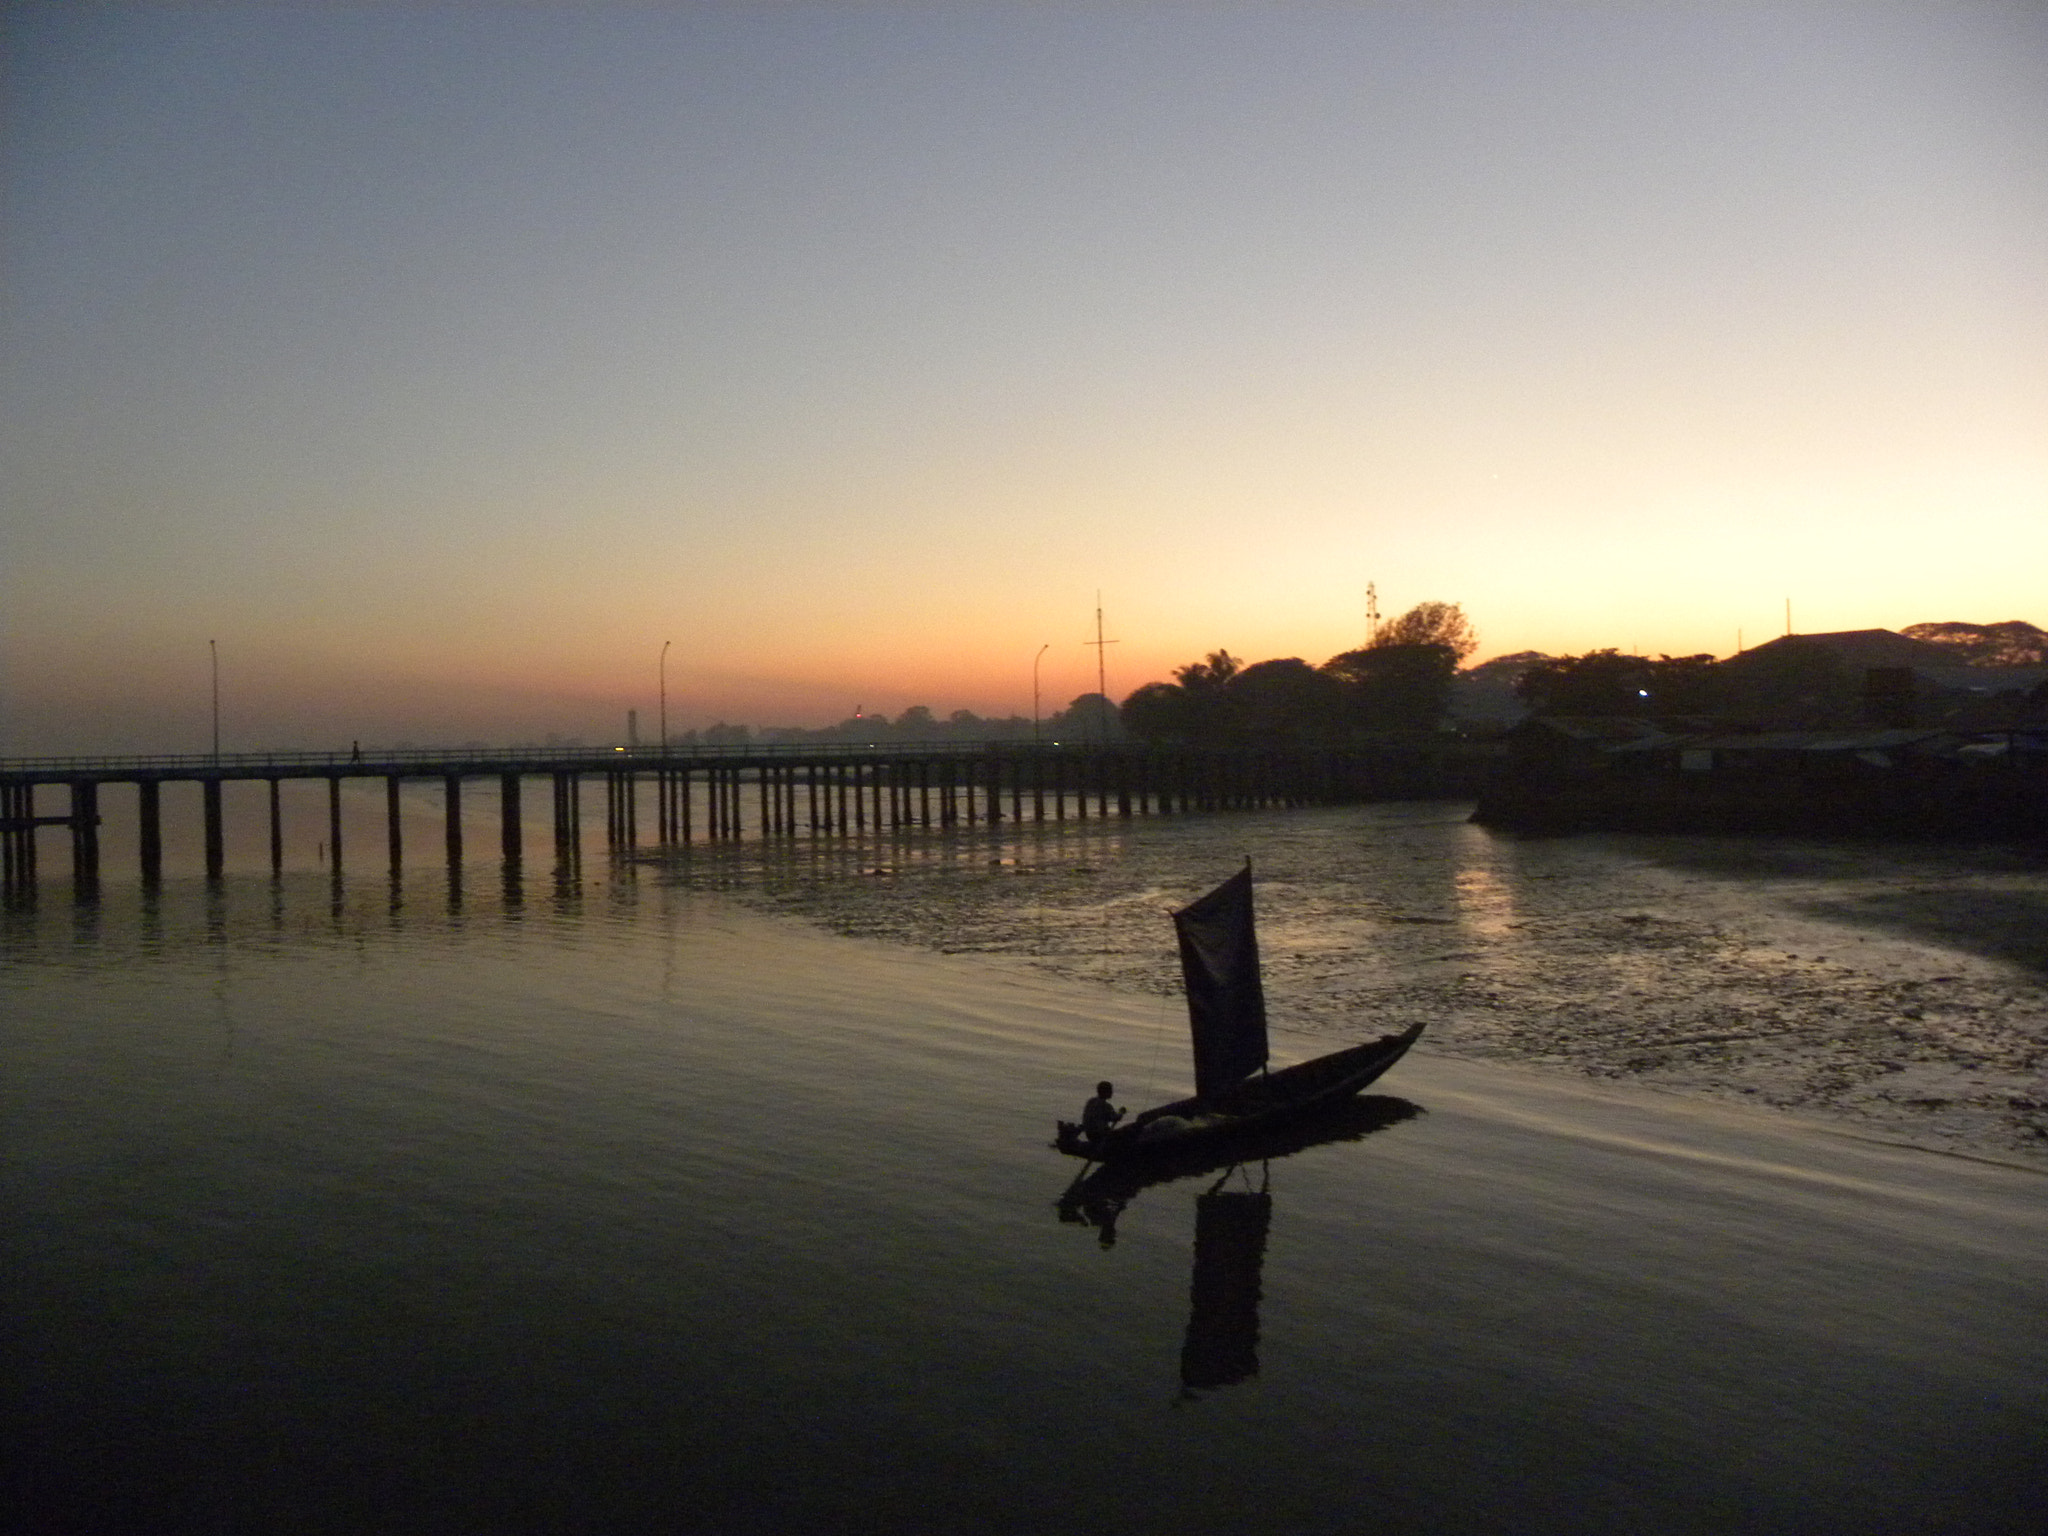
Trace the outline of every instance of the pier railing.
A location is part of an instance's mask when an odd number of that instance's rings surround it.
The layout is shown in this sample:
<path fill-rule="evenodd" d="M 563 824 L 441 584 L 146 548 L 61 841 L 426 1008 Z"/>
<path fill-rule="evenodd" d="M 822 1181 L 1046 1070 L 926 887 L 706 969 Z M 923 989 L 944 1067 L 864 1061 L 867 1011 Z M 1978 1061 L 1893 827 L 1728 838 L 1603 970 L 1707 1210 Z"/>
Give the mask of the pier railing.
<path fill-rule="evenodd" d="M 642 767 L 749 758 L 970 755 L 1004 752 L 1145 751 L 1143 746 L 1125 742 L 973 740 L 944 739 L 927 741 L 702 743 L 654 745 L 464 747 L 456 746 L 176 754 L 40 756 L 0 758 L 0 780 L 88 775 L 117 779 L 143 774 L 190 778 L 222 770 L 236 777 L 264 778 L 274 770 L 289 773 L 302 770 L 380 773 L 388 766 L 436 771 L 445 763 L 474 763 L 490 767 L 544 763 L 604 772 L 628 761 Z"/>

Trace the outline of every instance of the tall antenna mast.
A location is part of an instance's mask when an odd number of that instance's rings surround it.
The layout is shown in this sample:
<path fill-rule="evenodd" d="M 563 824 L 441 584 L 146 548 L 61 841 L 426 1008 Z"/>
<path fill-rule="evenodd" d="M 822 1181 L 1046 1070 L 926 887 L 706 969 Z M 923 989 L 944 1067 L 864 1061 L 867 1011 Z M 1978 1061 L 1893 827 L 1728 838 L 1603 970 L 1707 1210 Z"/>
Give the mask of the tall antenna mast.
<path fill-rule="evenodd" d="M 1380 626 L 1380 617 L 1375 584 L 1369 580 L 1366 591 L 1366 614 L 1368 625 L 1368 633 L 1367 642 L 1369 647 L 1376 642 Z"/>
<path fill-rule="evenodd" d="M 1101 604 L 1101 594 L 1098 589 L 1095 610 L 1095 639 L 1082 643 L 1096 647 L 1098 655 L 1098 695 L 1107 702 L 1105 657 L 1107 645 L 1121 643 L 1117 640 L 1104 640 L 1103 635 L 1103 614 Z"/>

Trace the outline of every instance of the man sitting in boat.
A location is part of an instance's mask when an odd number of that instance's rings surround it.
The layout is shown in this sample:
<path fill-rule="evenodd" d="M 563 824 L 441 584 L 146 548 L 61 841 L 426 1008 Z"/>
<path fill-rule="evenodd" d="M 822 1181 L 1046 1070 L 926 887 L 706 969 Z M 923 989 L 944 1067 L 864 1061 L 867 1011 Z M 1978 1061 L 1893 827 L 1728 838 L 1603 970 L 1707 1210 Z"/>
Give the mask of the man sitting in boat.
<path fill-rule="evenodd" d="M 1081 1135 L 1089 1144 L 1098 1141 L 1124 1117 L 1125 1111 L 1110 1102 L 1114 1091 L 1112 1082 L 1102 1081 L 1097 1084 L 1096 1095 L 1087 1102 L 1083 1110 L 1080 1125 Z"/>

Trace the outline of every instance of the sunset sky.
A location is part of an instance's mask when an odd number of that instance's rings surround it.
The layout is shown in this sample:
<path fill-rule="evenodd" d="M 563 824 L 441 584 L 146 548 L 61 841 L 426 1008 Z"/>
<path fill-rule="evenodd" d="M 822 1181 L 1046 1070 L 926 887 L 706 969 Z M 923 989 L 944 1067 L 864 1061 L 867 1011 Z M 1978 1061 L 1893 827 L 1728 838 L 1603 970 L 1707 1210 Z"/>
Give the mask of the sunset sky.
<path fill-rule="evenodd" d="M 2048 618 L 2048 16 L 2040 4 L 1554 4 L 492 5 L 7 5 L 0 154 L 0 754 L 203 748 L 212 639 L 219 645 L 226 747 L 620 735 L 628 707 L 652 722 L 665 640 L 670 723 L 824 724 L 862 706 L 1028 714 L 1038 648 L 1048 710 L 1094 686 L 1093 608 L 1101 590 L 1115 697 L 1211 649 L 1319 661 L 1362 640 L 1368 581 L 1389 616 L 1424 598 L 1461 602 L 1490 654 L 1529 649 L 1720 653 L 1798 629 Z"/>

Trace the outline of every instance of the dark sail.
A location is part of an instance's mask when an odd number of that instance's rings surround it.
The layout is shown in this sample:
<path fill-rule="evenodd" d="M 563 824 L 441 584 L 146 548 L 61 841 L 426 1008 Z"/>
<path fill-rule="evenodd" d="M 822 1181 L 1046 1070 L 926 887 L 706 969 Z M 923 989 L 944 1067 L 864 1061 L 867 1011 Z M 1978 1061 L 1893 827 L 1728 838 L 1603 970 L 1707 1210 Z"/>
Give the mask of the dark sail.
<path fill-rule="evenodd" d="M 1253 924 L 1250 866 L 1174 915 L 1190 1016 L 1197 1096 L 1206 1097 L 1231 1087 L 1265 1066 L 1267 1059 L 1266 1023 L 1257 943 Z"/>
<path fill-rule="evenodd" d="M 1198 1197 L 1190 1312 L 1180 1364 L 1183 1384 L 1192 1390 L 1231 1385 L 1257 1374 L 1260 1325 L 1261 1274 L 1272 1207 L 1271 1195 L 1263 1191 L 1212 1191 Z"/>

